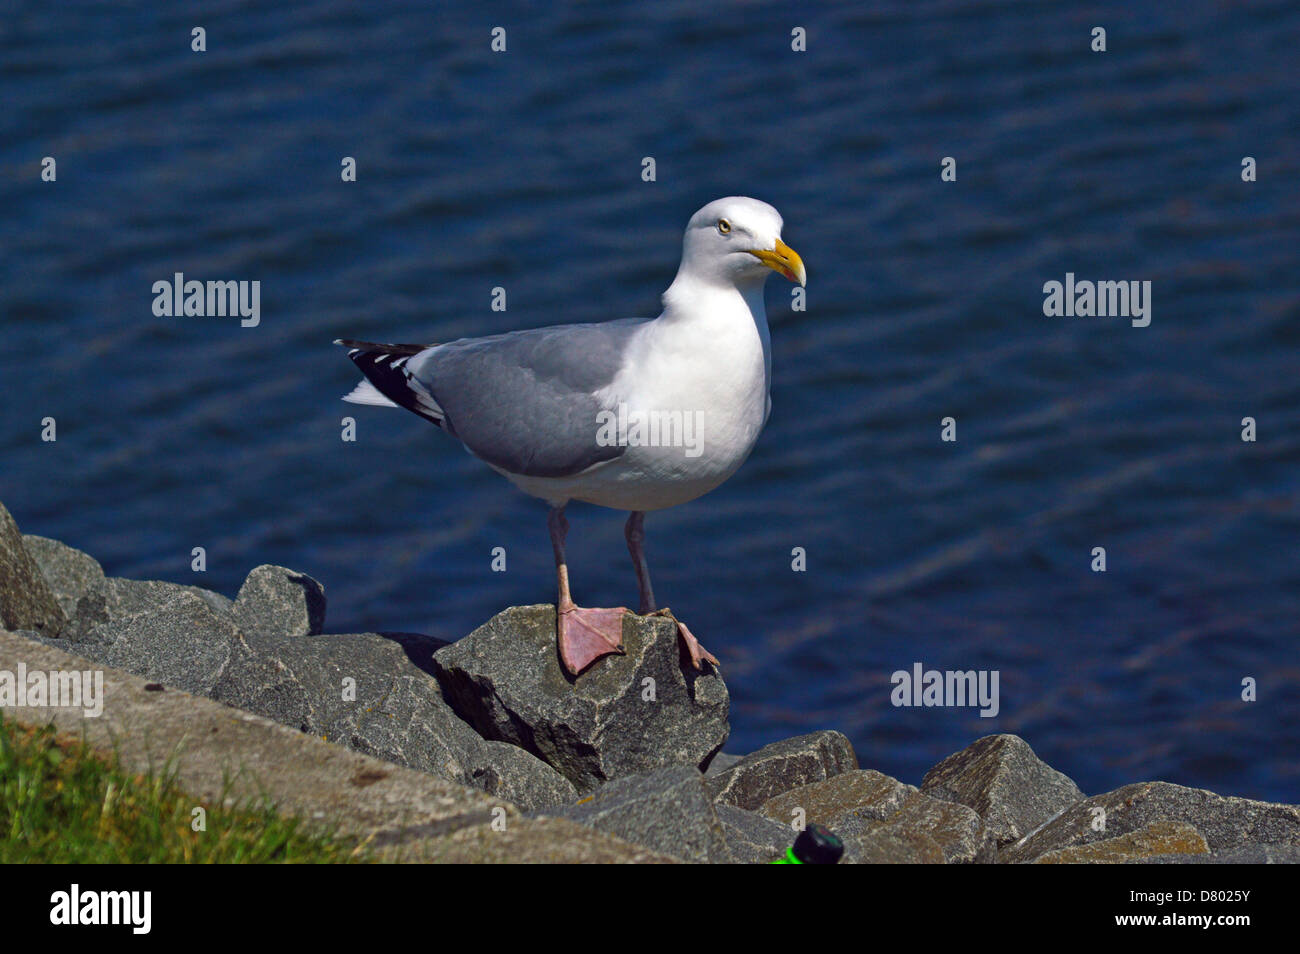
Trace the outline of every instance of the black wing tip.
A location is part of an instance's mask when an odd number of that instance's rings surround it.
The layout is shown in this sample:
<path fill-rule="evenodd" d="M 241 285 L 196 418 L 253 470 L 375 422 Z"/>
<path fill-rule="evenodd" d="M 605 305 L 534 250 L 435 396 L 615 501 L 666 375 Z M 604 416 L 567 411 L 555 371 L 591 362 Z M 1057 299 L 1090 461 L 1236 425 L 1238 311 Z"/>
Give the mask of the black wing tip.
<path fill-rule="evenodd" d="M 424 346 L 411 345 L 407 346 L 381 345 L 365 342 L 340 339 L 350 347 L 348 356 L 367 380 L 371 382 L 379 392 L 399 406 L 411 411 L 438 426 L 442 426 L 442 417 L 421 404 L 411 380 L 407 377 L 404 366 L 411 356 L 425 350 Z"/>
<path fill-rule="evenodd" d="M 348 338 L 333 339 L 333 344 L 358 350 L 380 352 L 395 356 L 408 356 L 416 354 L 434 345 L 427 344 L 405 343 L 380 343 Z"/>

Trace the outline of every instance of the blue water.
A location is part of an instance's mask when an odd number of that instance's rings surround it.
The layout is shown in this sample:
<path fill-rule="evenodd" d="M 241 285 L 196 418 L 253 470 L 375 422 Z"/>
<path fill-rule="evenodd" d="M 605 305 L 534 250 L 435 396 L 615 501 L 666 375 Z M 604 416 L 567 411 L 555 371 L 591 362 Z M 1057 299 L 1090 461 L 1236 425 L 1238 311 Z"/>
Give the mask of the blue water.
<path fill-rule="evenodd" d="M 507 605 L 554 599 L 544 510 L 412 414 L 339 404 L 357 376 L 333 337 L 429 342 L 552 323 L 655 314 L 690 213 L 717 195 L 748 193 L 776 204 L 809 271 L 808 311 L 792 314 L 785 282 L 768 283 L 774 354 L 773 416 L 751 460 L 714 494 L 646 522 L 656 590 L 723 661 L 734 704 L 731 752 L 824 726 L 847 732 L 864 763 L 916 783 L 929 765 L 984 733 L 1015 731 L 1091 793 L 1149 777 L 1273 800 L 1300 801 L 1300 567 L 1296 558 L 1300 491 L 1300 201 L 1300 6 L 1294 3 L 900 2 L 803 10 L 784 3 L 505 5 L 321 1 L 287 6 L 220 0 L 187 4 L 23 3 L 0 18 L 0 321 L 0 495 L 25 529 L 87 549 L 114 575 L 197 582 L 232 595 L 251 566 L 276 562 L 313 574 L 328 587 L 330 631 L 413 630 L 456 639 Z M 589 606 L 635 601 L 619 513 L 571 507 L 574 595 Z M 153 317 L 151 284 L 179 270 L 193 278 L 261 281 L 262 322 Z M 1152 323 L 1043 317 L 1042 284 L 1065 276 L 1152 281 Z M 919 661 L 929 668 L 1000 671 L 1001 712 L 890 706 L 890 673 Z M 1092 26 L 1108 28 L 1108 53 L 1088 50 Z M 209 553 L 201 580 L 188 569 L 193 546 Z M 343 415 L 357 417 L 359 441 L 339 440 Z M 341 157 L 357 158 L 358 182 L 340 182 Z M 190 29 L 206 27 L 208 52 L 190 52 Z M 940 182 L 939 160 L 957 158 L 958 181 Z M 957 418 L 957 443 L 939 441 L 942 417 Z M 792 27 L 807 27 L 808 52 L 790 51 Z M 38 180 L 45 155 L 57 158 L 57 183 Z M 1240 181 L 1245 155 L 1258 159 L 1259 182 Z M 1242 417 L 1258 419 L 1258 442 L 1240 440 Z M 495 25 L 507 28 L 507 53 L 489 51 Z M 1094 546 L 1107 548 L 1108 572 L 1089 570 Z M 496 285 L 508 288 L 508 312 L 489 309 Z M 43 417 L 57 419 L 57 443 L 39 440 Z M 657 182 L 641 181 L 641 157 L 657 159 Z M 507 548 L 508 573 L 489 570 L 496 546 Z M 807 572 L 791 571 L 791 548 L 807 549 Z M 1258 701 L 1241 701 L 1242 679 L 1257 680 Z"/>

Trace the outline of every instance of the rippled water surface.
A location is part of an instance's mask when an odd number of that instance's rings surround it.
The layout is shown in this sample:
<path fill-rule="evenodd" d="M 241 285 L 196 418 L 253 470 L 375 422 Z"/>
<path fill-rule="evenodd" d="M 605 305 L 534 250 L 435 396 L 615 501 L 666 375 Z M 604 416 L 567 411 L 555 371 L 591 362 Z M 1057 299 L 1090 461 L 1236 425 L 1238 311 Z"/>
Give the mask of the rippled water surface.
<path fill-rule="evenodd" d="M 333 337 L 434 341 L 543 324 L 656 314 L 690 212 L 717 195 L 748 193 L 776 204 L 809 270 L 808 311 L 791 313 L 787 284 L 769 282 L 774 352 L 773 416 L 752 458 L 723 489 L 647 522 L 656 589 L 724 661 L 734 702 L 732 752 L 823 726 L 845 730 L 865 763 L 909 780 L 979 734 L 1015 731 L 1090 792 L 1152 777 L 1259 797 L 1300 802 L 1300 672 L 1297 547 L 1300 446 L 1299 82 L 1300 10 L 1294 3 L 1075 4 L 946 0 L 800 8 L 768 3 L 494 5 L 323 2 L 277 5 L 221 0 L 201 5 L 23 4 L 0 20 L 1 497 L 27 531 L 60 538 L 97 556 L 111 574 L 191 582 L 190 548 L 208 548 L 207 585 L 232 595 L 251 566 L 273 561 L 311 573 L 328 586 L 332 632 L 396 628 L 456 639 L 505 606 L 553 599 L 544 510 L 413 415 L 339 404 L 356 377 Z M 636 599 L 617 513 L 574 505 L 571 547 L 577 599 L 594 606 Z M 262 324 L 153 317 L 151 284 L 174 274 L 262 282 Z M 1044 318 L 1042 284 L 1065 276 L 1152 281 L 1152 324 Z M 1001 713 L 892 707 L 889 674 L 919 661 L 931 668 L 999 670 Z M 1087 50 L 1092 26 L 1108 27 L 1108 53 Z M 340 182 L 340 157 L 357 157 L 359 181 Z M 357 444 L 338 438 L 345 413 L 359 420 Z M 494 25 L 507 27 L 508 53 L 488 50 Z M 958 159 L 958 181 L 939 182 L 941 157 Z M 494 546 L 507 547 L 509 572 L 489 572 Z M 189 51 L 194 25 L 207 28 L 208 53 Z M 58 159 L 56 184 L 37 178 L 45 155 Z M 790 51 L 793 26 L 807 27 L 808 52 Z M 38 440 L 44 416 L 58 420 L 58 442 Z M 1245 155 L 1258 159 L 1259 182 L 1240 181 Z M 944 416 L 957 419 L 957 443 L 938 440 Z M 1257 418 L 1258 442 L 1240 440 L 1242 417 Z M 508 288 L 508 312 L 488 307 L 496 285 Z M 1107 573 L 1088 569 L 1095 546 L 1107 548 Z M 806 548 L 808 571 L 791 572 L 791 548 Z M 643 156 L 657 159 L 657 182 L 640 181 Z M 1258 702 L 1240 701 L 1244 678 L 1258 680 Z"/>

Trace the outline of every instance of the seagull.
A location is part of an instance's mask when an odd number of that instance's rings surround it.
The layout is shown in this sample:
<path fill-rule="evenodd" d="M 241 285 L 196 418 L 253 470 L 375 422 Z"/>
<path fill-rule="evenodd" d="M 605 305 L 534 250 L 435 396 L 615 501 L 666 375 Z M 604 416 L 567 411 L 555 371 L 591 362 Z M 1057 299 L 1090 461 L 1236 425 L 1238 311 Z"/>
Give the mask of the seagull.
<path fill-rule="evenodd" d="M 588 608 L 574 604 L 565 553 L 567 503 L 576 500 L 630 513 L 624 533 L 638 581 L 641 614 L 670 617 L 694 669 L 719 662 L 667 608 L 657 608 L 644 549 L 644 514 L 694 500 L 725 482 L 749 456 L 770 414 L 771 348 L 764 302 L 764 281 L 774 271 L 804 287 L 807 275 L 801 257 L 781 240 L 783 219 L 771 205 L 746 196 L 711 201 L 692 216 L 685 231 L 680 265 L 657 318 L 553 326 L 435 344 L 384 344 L 339 338 L 365 379 L 342 399 L 356 404 L 406 408 L 438 426 L 526 493 L 549 504 L 548 524 L 557 573 L 557 646 L 562 665 L 574 678 L 605 655 L 623 652 L 622 623 L 629 608 Z"/>

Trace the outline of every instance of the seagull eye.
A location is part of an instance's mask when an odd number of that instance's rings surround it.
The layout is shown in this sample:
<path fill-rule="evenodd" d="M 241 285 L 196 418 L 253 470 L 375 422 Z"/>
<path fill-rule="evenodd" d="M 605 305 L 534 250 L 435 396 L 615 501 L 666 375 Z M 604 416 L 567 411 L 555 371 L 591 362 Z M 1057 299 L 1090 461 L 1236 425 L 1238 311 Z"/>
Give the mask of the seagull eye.
<path fill-rule="evenodd" d="M 727 234 L 731 232 L 732 227 L 729 221 L 724 218 L 718 220 L 717 227 L 720 233 Z"/>

